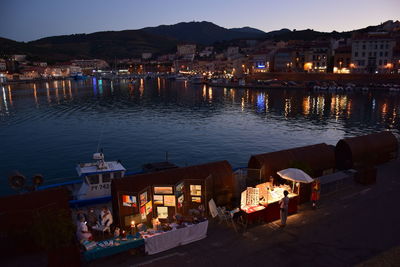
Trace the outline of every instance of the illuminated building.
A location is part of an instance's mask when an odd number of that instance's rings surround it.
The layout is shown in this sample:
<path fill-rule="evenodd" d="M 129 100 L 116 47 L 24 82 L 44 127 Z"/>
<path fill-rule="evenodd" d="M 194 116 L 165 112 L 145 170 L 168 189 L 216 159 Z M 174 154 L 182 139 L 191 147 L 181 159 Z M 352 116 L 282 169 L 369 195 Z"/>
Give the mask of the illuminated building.
<path fill-rule="evenodd" d="M 333 72 L 336 73 L 350 73 L 352 68 L 350 68 L 355 66 L 353 64 L 352 66 L 351 57 L 352 53 L 351 52 L 351 47 L 349 46 L 345 46 L 347 47 L 343 47 L 337 48 L 334 52 L 334 65 Z"/>
<path fill-rule="evenodd" d="M 109 67 L 108 63 L 106 61 L 98 59 L 91 59 L 89 60 L 72 60 L 71 63 L 73 65 L 81 67 L 83 69 L 104 69 Z"/>
<path fill-rule="evenodd" d="M 264 53 L 258 53 L 253 55 L 251 59 L 252 64 L 253 68 L 252 68 L 254 73 L 258 73 L 269 72 L 270 70 L 270 65 L 272 61 L 273 57 L 273 54 L 271 50 L 265 50 Z"/>
<path fill-rule="evenodd" d="M 330 53 L 330 45 L 327 43 L 313 43 L 315 44 L 311 44 L 309 49 L 305 52 L 305 62 L 309 62 L 312 63 L 312 68 L 307 71 L 312 72 L 328 72 L 328 62 L 331 54 Z"/>
<path fill-rule="evenodd" d="M 395 45 L 395 40 L 391 37 L 389 33 L 383 32 L 372 32 L 364 34 L 357 34 L 353 35 L 352 52 L 352 63 L 355 63 L 355 67 L 354 72 L 363 73 L 386 73 L 391 71 L 388 64 L 392 63 L 393 57 L 393 49 Z"/>

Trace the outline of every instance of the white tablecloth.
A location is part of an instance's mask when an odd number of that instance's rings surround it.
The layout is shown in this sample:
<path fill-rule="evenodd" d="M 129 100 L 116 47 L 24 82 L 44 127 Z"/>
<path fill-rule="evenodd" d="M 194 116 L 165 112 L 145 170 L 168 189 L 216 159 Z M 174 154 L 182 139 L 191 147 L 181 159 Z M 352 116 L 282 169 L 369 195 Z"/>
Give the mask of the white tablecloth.
<path fill-rule="evenodd" d="M 176 229 L 166 232 L 145 238 L 145 251 L 150 255 L 154 254 L 171 249 L 178 246 L 188 244 L 202 239 L 207 236 L 208 220 L 200 223 L 190 225 L 184 228 Z"/>

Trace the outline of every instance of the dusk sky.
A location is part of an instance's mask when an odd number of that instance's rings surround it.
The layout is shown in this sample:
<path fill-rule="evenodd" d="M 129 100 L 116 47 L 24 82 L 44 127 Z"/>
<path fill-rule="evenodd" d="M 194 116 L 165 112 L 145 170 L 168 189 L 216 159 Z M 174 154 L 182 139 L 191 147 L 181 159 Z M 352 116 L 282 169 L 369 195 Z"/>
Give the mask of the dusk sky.
<path fill-rule="evenodd" d="M 369 25 L 376 25 L 389 19 L 400 20 L 400 0 L 337 0 L 333 1 L 309 0 L 296 1 L 290 0 L 204 0 L 200 1 L 180 0 L 149 0 L 145 1 L 127 0 L 71 0 L 67 1 L 51 0 L 1 0 L 0 5 L 1 10 L 0 23 L 0 36 L 19 41 L 29 41 L 48 36 L 78 33 L 88 33 L 107 30 L 114 30 L 137 29 L 149 26 L 157 26 L 161 24 L 173 24 L 184 21 L 209 21 L 227 28 L 249 26 L 268 31 L 286 28 L 299 30 L 308 28 L 320 31 L 345 31 L 365 27 Z"/>

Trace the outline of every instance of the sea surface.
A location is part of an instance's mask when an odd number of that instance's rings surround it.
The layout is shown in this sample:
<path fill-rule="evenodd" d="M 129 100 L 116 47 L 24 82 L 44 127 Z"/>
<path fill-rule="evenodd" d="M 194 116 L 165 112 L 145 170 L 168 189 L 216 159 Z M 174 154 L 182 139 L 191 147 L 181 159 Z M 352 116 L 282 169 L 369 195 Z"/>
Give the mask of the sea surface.
<path fill-rule="evenodd" d="M 190 165 L 222 160 L 228 160 L 234 168 L 246 166 L 250 155 L 324 142 L 335 145 L 339 139 L 384 130 L 400 133 L 400 93 L 368 92 L 338 93 L 332 92 L 313 92 L 309 89 L 239 89 L 193 85 L 186 82 L 171 81 L 163 79 L 141 80 L 134 86 L 127 81 L 113 81 L 90 78 L 83 81 L 56 81 L 0 86 L 0 196 L 14 192 L 8 184 L 8 176 L 16 169 L 30 180 L 35 173 L 43 174 L 46 184 L 64 181 L 76 177 L 76 164 L 80 162 L 91 162 L 92 154 L 102 147 L 107 160 L 120 160 L 129 171 L 138 171 L 144 163 L 164 161 L 167 151 L 170 161 L 180 166 Z"/>

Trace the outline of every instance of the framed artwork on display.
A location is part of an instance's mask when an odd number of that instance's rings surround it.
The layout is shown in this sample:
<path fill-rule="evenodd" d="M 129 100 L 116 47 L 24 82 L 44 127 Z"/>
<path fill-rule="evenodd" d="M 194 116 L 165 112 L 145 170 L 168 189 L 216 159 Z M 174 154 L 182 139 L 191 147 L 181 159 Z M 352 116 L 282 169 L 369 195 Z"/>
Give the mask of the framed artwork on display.
<path fill-rule="evenodd" d="M 148 215 L 151 211 L 152 213 L 152 201 L 148 201 L 150 202 L 146 203 L 145 208 L 145 214 Z"/>
<path fill-rule="evenodd" d="M 192 197 L 192 202 L 199 203 L 201 203 L 201 197 Z"/>
<path fill-rule="evenodd" d="M 161 187 L 154 187 L 154 194 L 173 194 L 173 187 L 169 186 L 165 186 Z"/>
<path fill-rule="evenodd" d="M 160 219 L 167 219 L 168 217 L 168 207 L 158 206 L 157 209 L 157 217 Z"/>
<path fill-rule="evenodd" d="M 176 189 L 176 195 L 179 195 L 183 193 L 184 187 L 184 182 L 182 182 L 178 184 L 175 189 Z"/>
<path fill-rule="evenodd" d="M 124 207 L 132 207 L 136 208 L 137 207 L 137 203 L 136 196 L 128 195 L 122 195 L 122 203 Z"/>
<path fill-rule="evenodd" d="M 163 195 L 153 195 L 154 206 L 155 205 L 163 205 L 164 201 L 163 200 Z"/>
<path fill-rule="evenodd" d="M 190 195 L 193 196 L 201 196 L 201 185 L 190 185 Z"/>
<path fill-rule="evenodd" d="M 140 207 L 140 214 L 142 215 L 142 219 L 143 217 L 146 218 L 146 208 L 147 207 L 144 206 Z"/>
<path fill-rule="evenodd" d="M 183 206 L 184 199 L 184 195 L 183 194 L 177 198 L 177 203 L 178 201 L 177 205 L 179 209 L 180 208 Z"/>
<path fill-rule="evenodd" d="M 147 202 L 147 192 L 142 192 L 144 193 L 140 194 L 140 205 L 142 206 L 146 204 Z"/>
<path fill-rule="evenodd" d="M 175 195 L 164 195 L 164 205 L 166 206 L 170 206 L 174 207 L 176 205 L 175 202 L 176 200 Z"/>

